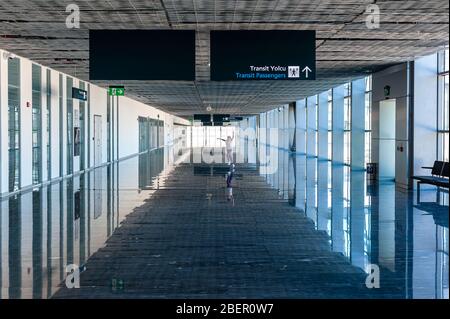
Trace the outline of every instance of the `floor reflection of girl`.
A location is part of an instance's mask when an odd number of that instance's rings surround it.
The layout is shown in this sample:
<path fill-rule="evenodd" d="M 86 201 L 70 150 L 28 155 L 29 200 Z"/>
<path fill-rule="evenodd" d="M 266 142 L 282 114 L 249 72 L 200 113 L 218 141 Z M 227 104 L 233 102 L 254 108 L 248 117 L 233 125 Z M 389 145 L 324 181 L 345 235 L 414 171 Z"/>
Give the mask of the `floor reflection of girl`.
<path fill-rule="evenodd" d="M 232 182 L 234 175 L 235 169 L 235 165 L 233 164 L 232 163 L 229 171 L 226 176 L 227 191 L 226 192 L 227 200 L 232 202 L 232 203 L 234 207 L 234 199 L 232 186 Z"/>

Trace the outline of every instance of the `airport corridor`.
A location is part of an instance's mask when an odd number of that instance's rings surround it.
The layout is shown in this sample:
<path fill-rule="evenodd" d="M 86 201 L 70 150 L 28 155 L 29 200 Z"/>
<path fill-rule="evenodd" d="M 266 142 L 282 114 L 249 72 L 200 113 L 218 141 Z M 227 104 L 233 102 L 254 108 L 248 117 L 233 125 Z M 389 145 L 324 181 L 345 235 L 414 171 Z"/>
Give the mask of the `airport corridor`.
<path fill-rule="evenodd" d="M 225 164 L 179 164 L 170 173 L 161 175 L 159 181 L 165 181 L 142 206 L 136 208 L 130 213 L 107 241 L 105 245 L 89 258 L 81 275 L 81 288 L 68 290 L 63 282 L 53 298 L 352 298 L 371 298 L 375 292 L 365 286 L 366 274 L 363 270 L 352 265 L 343 255 L 331 250 L 326 232 L 315 230 L 314 224 L 303 212 L 292 206 L 273 189 L 260 174 L 256 164 L 237 164 L 233 190 L 234 202 L 227 199 L 225 176 L 230 167 Z"/>

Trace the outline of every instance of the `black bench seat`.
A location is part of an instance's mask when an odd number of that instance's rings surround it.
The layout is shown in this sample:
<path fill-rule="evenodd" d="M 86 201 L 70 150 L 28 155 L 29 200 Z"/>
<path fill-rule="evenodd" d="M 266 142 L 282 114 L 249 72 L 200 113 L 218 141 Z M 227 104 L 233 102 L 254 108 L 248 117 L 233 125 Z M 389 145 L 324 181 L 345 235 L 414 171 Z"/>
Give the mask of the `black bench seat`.
<path fill-rule="evenodd" d="M 433 185 L 438 187 L 437 197 L 439 202 L 440 188 L 449 188 L 450 183 L 449 182 L 450 168 L 448 162 L 439 161 L 435 161 L 433 167 L 421 167 L 427 169 L 431 169 L 431 175 L 427 176 L 412 176 L 413 179 L 417 180 L 417 201 L 420 202 L 420 184 L 426 184 Z"/>

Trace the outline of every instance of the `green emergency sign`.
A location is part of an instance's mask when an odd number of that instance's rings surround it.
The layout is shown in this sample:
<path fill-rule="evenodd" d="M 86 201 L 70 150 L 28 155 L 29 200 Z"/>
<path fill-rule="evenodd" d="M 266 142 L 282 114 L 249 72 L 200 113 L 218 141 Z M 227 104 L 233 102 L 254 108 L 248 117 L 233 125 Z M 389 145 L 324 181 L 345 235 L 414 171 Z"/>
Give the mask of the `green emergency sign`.
<path fill-rule="evenodd" d="M 109 87 L 109 95 L 112 96 L 124 96 L 124 91 L 125 91 L 124 87 Z"/>

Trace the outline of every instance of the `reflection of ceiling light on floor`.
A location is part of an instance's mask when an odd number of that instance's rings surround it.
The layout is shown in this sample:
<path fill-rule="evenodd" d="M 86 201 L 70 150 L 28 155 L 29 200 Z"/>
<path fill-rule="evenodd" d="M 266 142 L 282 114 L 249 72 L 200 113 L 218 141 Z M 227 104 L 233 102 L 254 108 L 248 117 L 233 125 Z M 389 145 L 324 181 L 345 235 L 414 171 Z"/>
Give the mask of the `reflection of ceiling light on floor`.
<path fill-rule="evenodd" d="M 211 106 L 207 106 L 209 107 L 206 107 L 206 109 L 208 112 L 212 111 L 212 107 Z"/>

